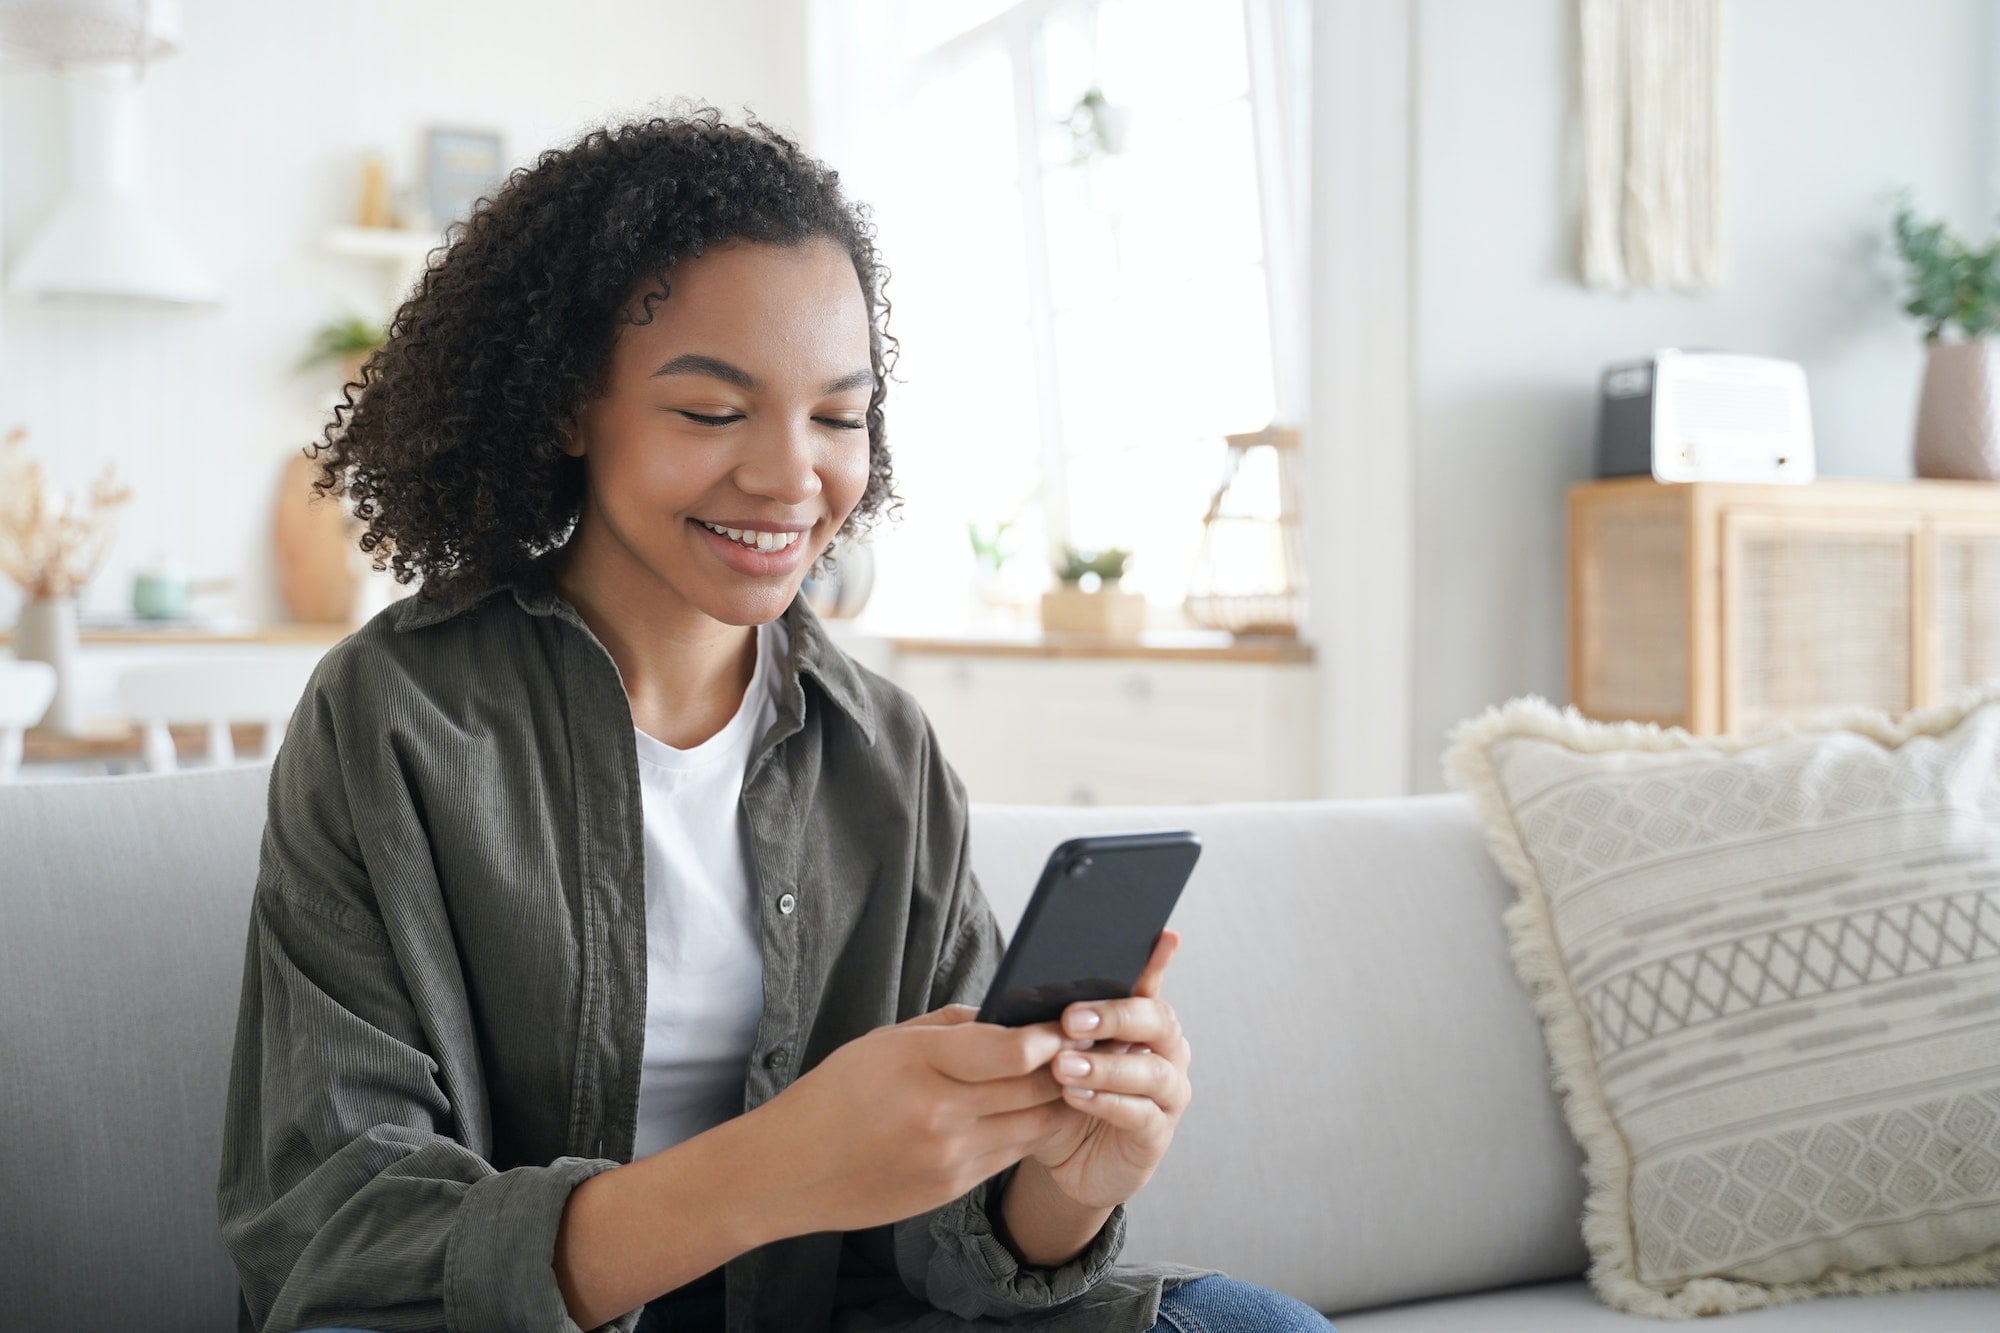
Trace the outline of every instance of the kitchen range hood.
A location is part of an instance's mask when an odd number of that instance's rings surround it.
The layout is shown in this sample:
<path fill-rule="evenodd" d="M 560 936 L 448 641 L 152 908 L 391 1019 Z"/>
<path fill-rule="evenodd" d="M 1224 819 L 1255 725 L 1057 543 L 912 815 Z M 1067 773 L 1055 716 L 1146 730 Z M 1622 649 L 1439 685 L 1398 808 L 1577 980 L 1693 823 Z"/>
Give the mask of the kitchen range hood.
<path fill-rule="evenodd" d="M 221 296 L 216 282 L 163 223 L 142 189 L 142 80 L 146 63 L 177 49 L 179 33 L 178 5 L 147 0 L 0 0 L 0 47 L 11 66 L 25 61 L 55 70 L 65 98 L 69 174 L 64 197 L 18 255 L 7 276 L 8 290 L 49 298 L 138 301 L 180 306 L 216 304 Z"/>

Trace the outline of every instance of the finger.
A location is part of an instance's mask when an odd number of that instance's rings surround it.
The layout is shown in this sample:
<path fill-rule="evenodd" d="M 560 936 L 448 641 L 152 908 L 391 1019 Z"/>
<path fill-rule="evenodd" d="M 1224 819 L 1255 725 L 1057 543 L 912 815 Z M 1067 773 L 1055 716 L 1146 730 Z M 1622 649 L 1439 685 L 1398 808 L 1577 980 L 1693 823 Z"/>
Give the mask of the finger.
<path fill-rule="evenodd" d="M 954 1090 L 955 1103 L 971 1116 L 982 1118 L 1058 1101 L 1061 1096 L 1061 1089 L 1050 1067 L 1046 1065 L 1027 1074 L 963 1084 Z"/>
<path fill-rule="evenodd" d="M 1133 993 L 1139 996 L 1159 996 L 1165 970 L 1178 950 L 1181 940 L 1179 933 L 1171 929 L 1163 929 L 1157 939 L 1147 964 L 1135 985 Z"/>
<path fill-rule="evenodd" d="M 921 1028 L 911 1033 L 909 1038 L 923 1042 L 923 1057 L 940 1073 L 963 1082 L 975 1083 L 1027 1074 L 1046 1065 L 1067 1043 L 1054 1022 L 1015 1027 L 976 1022 Z"/>
<path fill-rule="evenodd" d="M 900 1027 L 939 1026 L 952 1026 L 972 1021 L 977 1017 L 977 1007 L 965 1004 L 950 1004 L 933 1011 L 910 1018 L 896 1025 Z"/>
<path fill-rule="evenodd" d="M 1185 1043 L 1177 1015 L 1169 1001 L 1155 997 L 1135 996 L 1125 999 L 1079 1002 L 1068 1007 L 1063 1014 L 1064 1030 L 1075 1036 L 1090 1035 L 1100 1042 L 1119 1041 L 1145 1044 L 1178 1063 Z"/>
<path fill-rule="evenodd" d="M 1152 1098 L 1081 1088 L 1067 1088 L 1064 1100 L 1068 1105 L 1113 1127 L 1142 1139 L 1165 1135 L 1170 1129 L 1171 1121 L 1167 1113 Z"/>
<path fill-rule="evenodd" d="M 1078 1111 L 1061 1100 L 1053 1100 L 1045 1104 L 980 1118 L 978 1123 L 977 1142 L 983 1146 L 974 1148 L 974 1157 L 992 1156 L 1005 1158 L 1000 1166 L 1015 1161 L 1047 1140 L 1075 1117 Z"/>
<path fill-rule="evenodd" d="M 1065 1089 L 1080 1088 L 1149 1098 L 1170 1114 L 1178 1114 L 1189 1101 L 1189 1085 L 1183 1072 L 1169 1061 L 1155 1053 L 1135 1054 L 1093 1053 L 1066 1053 L 1058 1057 L 1053 1068 L 1055 1080 Z"/>
<path fill-rule="evenodd" d="M 1133 987 L 1133 996 L 1157 997 L 1160 992 L 1165 970 L 1178 950 L 1182 937 L 1175 930 L 1163 929 L 1157 938 L 1148 962 Z M 1065 1014 L 1065 1028 L 1074 1034 L 1083 1030 L 1068 1024 L 1068 1013 L 1078 1009 L 1081 1005 L 1073 1005 Z"/>

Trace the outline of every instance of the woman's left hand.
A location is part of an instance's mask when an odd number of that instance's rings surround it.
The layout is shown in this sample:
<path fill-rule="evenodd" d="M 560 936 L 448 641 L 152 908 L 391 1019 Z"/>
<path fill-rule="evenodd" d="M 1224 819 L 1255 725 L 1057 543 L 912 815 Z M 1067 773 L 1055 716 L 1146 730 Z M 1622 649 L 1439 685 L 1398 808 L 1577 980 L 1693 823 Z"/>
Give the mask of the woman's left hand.
<path fill-rule="evenodd" d="M 1172 1006 L 1159 997 L 1164 972 L 1181 942 L 1177 931 L 1163 930 L 1130 998 L 1076 1003 L 1066 1007 L 1061 1022 L 1064 1037 L 1095 1040 L 1093 1048 L 1062 1052 L 1051 1066 L 1066 1105 L 1078 1112 L 1032 1154 L 1068 1198 L 1088 1208 L 1110 1208 L 1134 1195 L 1150 1178 L 1167 1149 L 1190 1098 L 1190 1049 Z"/>

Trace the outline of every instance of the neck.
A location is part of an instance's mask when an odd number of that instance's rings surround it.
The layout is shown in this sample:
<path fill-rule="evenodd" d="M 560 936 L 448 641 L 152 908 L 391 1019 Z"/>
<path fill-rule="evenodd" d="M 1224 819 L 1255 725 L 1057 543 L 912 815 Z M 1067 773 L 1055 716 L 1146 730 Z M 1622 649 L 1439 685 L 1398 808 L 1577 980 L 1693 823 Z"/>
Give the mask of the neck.
<path fill-rule="evenodd" d="M 736 713 L 755 671 L 756 627 L 723 623 L 694 606 L 616 544 L 593 539 L 591 524 L 581 524 L 554 570 L 557 587 L 609 652 L 620 673 L 637 728 L 675 748 L 691 748 L 719 732 Z"/>

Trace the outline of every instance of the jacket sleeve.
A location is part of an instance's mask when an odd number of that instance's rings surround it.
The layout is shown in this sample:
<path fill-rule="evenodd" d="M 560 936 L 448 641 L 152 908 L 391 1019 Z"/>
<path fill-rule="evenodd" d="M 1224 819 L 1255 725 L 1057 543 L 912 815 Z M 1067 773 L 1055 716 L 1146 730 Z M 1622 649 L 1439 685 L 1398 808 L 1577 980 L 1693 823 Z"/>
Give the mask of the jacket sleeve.
<path fill-rule="evenodd" d="M 1126 1206 L 1117 1204 L 1095 1238 L 1072 1260 L 1054 1269 L 1023 1264 L 1000 1238 L 996 1224 L 1004 1191 L 1015 1170 L 1010 1167 L 944 1206 L 893 1225 L 896 1264 L 905 1287 L 918 1299 L 968 1320 L 1026 1314 L 1063 1304 L 1089 1291 L 1111 1269 L 1121 1249 L 1126 1227 Z M 937 748 L 935 736 L 926 724 L 926 762 L 923 769 L 920 873 L 936 874 L 934 882 L 946 894 L 944 942 L 930 996 L 930 1009 L 953 1003 L 980 1004 L 1004 948 L 999 926 L 971 868 L 968 803 L 964 786 Z"/>
<path fill-rule="evenodd" d="M 552 1263 L 555 1234 L 570 1190 L 616 1161 L 567 1157 L 499 1172 L 465 1143 L 460 1116 L 485 1114 L 454 1105 L 380 911 L 351 821 L 340 747 L 316 677 L 274 763 L 226 1100 L 218 1202 L 223 1241 L 239 1275 L 245 1328 L 276 1331 L 323 1325 L 357 1325 L 379 1330 L 576 1331 L 556 1286 Z M 629 1332 L 639 1313 L 633 1310 L 614 1325 Z"/>

